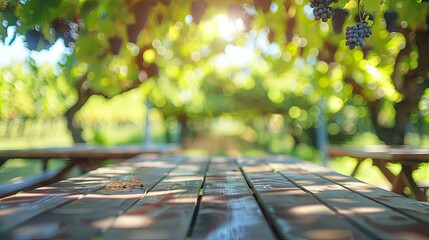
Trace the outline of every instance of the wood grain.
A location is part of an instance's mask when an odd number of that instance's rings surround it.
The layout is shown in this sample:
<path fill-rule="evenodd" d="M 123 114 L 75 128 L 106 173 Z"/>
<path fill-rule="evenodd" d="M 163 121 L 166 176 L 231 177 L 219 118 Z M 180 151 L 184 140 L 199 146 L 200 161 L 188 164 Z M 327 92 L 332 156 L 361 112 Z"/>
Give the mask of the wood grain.
<path fill-rule="evenodd" d="M 246 182 L 235 160 L 226 158 L 216 158 L 212 160 L 206 180 L 198 214 L 196 223 L 193 231 L 192 238 L 199 239 L 274 239 L 276 238 L 269 224 L 264 217 L 260 208 Z"/>
<path fill-rule="evenodd" d="M 89 193 L 70 203 L 45 212 L 37 217 L 26 222 L 16 227 L 11 231 L 9 236 L 16 239 L 25 238 L 35 239 L 42 238 L 49 238 L 84 239 L 88 239 L 96 235 L 98 231 L 102 231 L 108 228 L 112 224 L 115 217 L 129 208 L 145 195 L 145 189 L 139 187 L 125 190 L 117 189 L 105 188 Z M 161 160 L 153 159 L 151 161 L 137 162 L 130 165 L 131 169 L 128 173 L 120 177 L 125 180 L 131 178 L 130 171 L 133 177 L 140 179 L 145 188 L 151 188 L 159 181 L 170 171 L 175 168 L 180 160 L 179 158 L 169 158 Z M 30 232 L 27 229 L 38 229 Z M 51 227 L 55 225 L 54 229 Z"/>
<path fill-rule="evenodd" d="M 7 234 L 12 239 L 12 235 L 27 234 L 25 229 L 29 229 L 31 224 L 39 224 L 41 214 L 81 198 L 85 195 L 101 189 L 109 183 L 118 178 L 129 175 L 136 167 L 146 163 L 154 161 L 156 159 L 136 157 L 127 162 L 98 169 L 91 172 L 80 177 L 68 179 L 51 185 L 15 195 L 0 200 L 0 212 L 4 211 L 0 216 L 0 232 L 2 235 Z M 21 231 L 16 226 L 26 221 L 29 221 L 22 225 Z M 36 216 L 37 218 L 29 220 Z M 11 230 L 14 226 L 15 228 Z"/>
<path fill-rule="evenodd" d="M 204 179 L 204 174 L 207 168 L 208 158 L 190 157 L 181 164 L 151 190 L 130 209 L 117 217 L 109 229 L 99 236 L 104 239 L 184 239 L 189 231 L 190 226 L 200 190 Z"/>
<path fill-rule="evenodd" d="M 351 178 L 328 170 L 315 164 L 309 163 L 304 163 L 296 165 L 302 169 L 306 169 L 324 178 L 334 182 L 354 191 L 355 192 L 373 200 L 381 203 L 392 208 L 428 225 L 429 225 L 429 207 L 420 202 L 416 201 L 412 199 L 403 197 L 397 194 L 365 183 L 354 178 Z"/>
<path fill-rule="evenodd" d="M 251 184 L 253 190 L 260 203 L 281 236 L 281 238 L 288 239 L 366 239 L 370 237 L 365 233 L 312 196 L 296 186 L 279 173 L 275 173 L 271 167 L 267 168 L 266 163 L 257 159 L 243 158 L 238 161 L 242 167 L 246 177 Z"/>
<path fill-rule="evenodd" d="M 306 191 L 312 194 L 329 207 L 370 234 L 375 238 L 378 236 L 382 236 L 387 239 L 427 239 L 429 235 L 429 229 L 427 225 L 405 215 L 392 208 L 371 199 L 365 197 L 340 185 L 314 174 L 310 174 L 311 169 L 305 169 L 308 165 L 300 167 L 298 162 L 291 158 L 287 159 L 281 159 L 269 158 L 265 160 L 269 163 L 285 177 Z"/>

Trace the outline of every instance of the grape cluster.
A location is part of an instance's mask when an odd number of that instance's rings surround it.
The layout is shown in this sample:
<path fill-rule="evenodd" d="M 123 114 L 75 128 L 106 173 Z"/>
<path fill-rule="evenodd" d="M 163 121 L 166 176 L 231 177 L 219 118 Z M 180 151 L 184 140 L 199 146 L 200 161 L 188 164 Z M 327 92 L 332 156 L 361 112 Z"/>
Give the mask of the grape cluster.
<path fill-rule="evenodd" d="M 347 41 L 346 42 L 346 46 L 348 46 L 350 50 L 353 50 L 356 46 L 360 46 L 361 48 L 365 48 L 365 44 L 364 39 L 370 37 L 372 33 L 367 23 L 365 22 L 360 22 L 353 26 L 348 26 L 346 29 L 346 33 L 345 37 Z"/>
<path fill-rule="evenodd" d="M 320 20 L 320 18 L 323 22 L 327 22 L 330 17 L 331 19 L 332 15 L 332 7 L 329 6 L 333 3 L 339 2 L 337 1 L 339 0 L 310 0 L 310 7 L 314 8 L 313 9 L 313 14 L 316 20 Z"/>

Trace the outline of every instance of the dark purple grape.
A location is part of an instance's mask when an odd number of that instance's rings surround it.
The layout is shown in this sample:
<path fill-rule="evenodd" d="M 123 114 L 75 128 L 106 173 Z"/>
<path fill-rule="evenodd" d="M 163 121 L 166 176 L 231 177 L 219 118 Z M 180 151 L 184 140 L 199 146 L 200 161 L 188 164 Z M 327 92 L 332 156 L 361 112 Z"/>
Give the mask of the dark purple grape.
<path fill-rule="evenodd" d="M 390 32 L 394 32 L 396 30 L 397 26 L 396 22 L 398 18 L 398 13 L 393 11 L 387 11 L 389 12 L 385 12 L 384 17 L 386 21 L 386 29 Z"/>
<path fill-rule="evenodd" d="M 329 6 L 333 3 L 335 3 L 339 1 L 337 0 L 310 0 L 310 7 L 314 8 L 313 9 L 313 14 L 316 20 L 323 20 L 321 21 L 326 22 L 328 21 L 328 19 L 332 18 L 333 13 L 332 15 L 333 8 Z"/>
<path fill-rule="evenodd" d="M 346 27 L 346 35 L 345 33 L 346 44 L 349 48 L 351 50 L 355 49 L 356 45 L 364 49 L 365 45 L 364 39 L 370 37 L 372 33 L 369 29 L 369 25 L 365 22 L 361 23 L 362 22 L 359 22 L 355 25 Z"/>

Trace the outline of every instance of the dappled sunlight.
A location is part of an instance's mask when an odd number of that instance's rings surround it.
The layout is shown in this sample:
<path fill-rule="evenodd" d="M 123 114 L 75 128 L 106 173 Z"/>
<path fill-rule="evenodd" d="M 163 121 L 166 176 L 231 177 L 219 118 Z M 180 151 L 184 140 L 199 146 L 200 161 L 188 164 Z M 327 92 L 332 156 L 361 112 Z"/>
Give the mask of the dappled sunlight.
<path fill-rule="evenodd" d="M 196 205 L 197 201 L 196 196 L 196 194 L 188 193 L 184 194 L 181 194 L 175 198 L 170 200 L 167 200 L 166 203 L 169 204 L 184 204 L 185 206 L 190 204 L 191 205 Z"/>
<path fill-rule="evenodd" d="M 348 177 L 347 176 L 339 175 L 325 175 L 330 178 L 328 179 L 335 180 L 348 180 Z M 365 185 L 367 184 L 356 182 L 351 182 L 355 184 L 360 184 Z"/>
<path fill-rule="evenodd" d="M 261 181 L 260 182 L 256 180 L 252 180 L 252 184 L 253 186 L 257 191 L 265 193 L 270 192 L 279 192 L 279 194 L 284 194 L 287 192 L 292 192 L 297 190 L 298 189 L 296 186 L 289 182 L 285 182 L 285 179 L 277 179 L 279 180 L 273 179 L 265 179 Z"/>
<path fill-rule="evenodd" d="M 333 212 L 330 209 L 323 205 L 303 205 L 305 206 L 301 206 L 293 207 L 287 210 L 287 213 L 292 215 L 290 216 L 296 216 L 305 217 L 308 215 L 330 214 Z"/>
<path fill-rule="evenodd" d="M 226 199 L 219 196 L 213 195 L 204 195 L 203 197 L 204 201 L 208 203 L 219 204 L 224 204 L 226 203 Z"/>
<path fill-rule="evenodd" d="M 334 203 L 347 204 L 351 204 L 356 203 L 354 204 L 358 203 L 358 201 L 353 199 L 345 198 L 329 198 L 329 201 Z"/>
<path fill-rule="evenodd" d="M 89 174 L 93 175 L 94 174 L 104 174 L 102 175 L 110 174 L 123 174 L 131 171 L 135 168 L 134 165 L 136 163 L 129 162 L 123 165 L 129 165 L 127 166 L 122 166 L 120 165 L 113 168 L 113 167 L 98 168 L 90 172 Z"/>
<path fill-rule="evenodd" d="M 340 187 L 342 186 L 328 185 L 312 185 L 310 186 L 304 185 L 300 182 L 297 182 L 297 184 L 302 185 L 309 191 L 315 194 L 325 194 L 329 192 L 330 193 L 335 193 L 341 194 L 344 192 L 344 188 Z"/>
<path fill-rule="evenodd" d="M 169 196 L 173 194 L 179 194 L 188 192 L 185 190 L 187 189 L 178 189 L 174 190 L 157 190 L 151 191 L 146 195 L 149 197 L 153 196 L 154 197 L 158 197 Z"/>
<path fill-rule="evenodd" d="M 85 198 L 104 199 L 137 199 L 143 196 L 141 195 L 144 194 L 144 191 L 141 191 L 141 193 L 134 193 L 133 189 L 128 191 L 123 193 L 118 194 L 116 191 L 115 194 L 89 194 L 85 195 Z M 106 189 L 105 192 L 107 192 Z"/>
<path fill-rule="evenodd" d="M 61 228 L 61 224 L 57 222 L 51 222 L 47 223 L 44 223 L 31 225 L 27 225 L 19 227 L 18 227 L 12 231 L 12 236 L 16 239 L 45 239 L 52 238 L 56 235 L 58 230 Z"/>
<path fill-rule="evenodd" d="M 73 183 L 77 185 L 79 185 L 73 188 L 77 189 L 78 188 L 84 188 L 85 186 L 78 186 L 80 185 L 89 185 L 90 187 L 94 187 L 94 185 L 101 184 L 103 184 L 109 182 L 109 180 L 106 180 L 101 178 L 97 180 L 94 179 L 90 180 L 86 180 Z M 43 190 L 50 190 L 48 189 L 40 189 Z"/>
<path fill-rule="evenodd" d="M 0 217 L 7 216 L 7 215 L 11 215 L 19 211 L 21 209 L 18 207 L 11 207 L 4 209 L 2 209 L 1 205 L 0 207 Z"/>
<path fill-rule="evenodd" d="M 139 229 L 146 228 L 157 221 L 155 218 L 147 215 L 143 215 L 125 214 L 126 215 L 122 215 L 115 219 L 114 223 L 112 225 L 110 218 L 107 222 L 111 228 L 118 229 Z M 104 224 L 102 220 L 101 221 L 97 221 L 93 223 L 93 225 L 99 228 L 105 228 L 105 222 Z"/>
<path fill-rule="evenodd" d="M 301 185 L 313 185 L 318 183 L 316 181 L 308 180 L 300 180 L 295 182 L 299 183 Z M 317 188 L 317 186 L 313 186 L 316 188 Z"/>
<path fill-rule="evenodd" d="M 386 212 L 386 210 L 385 208 L 377 207 L 355 207 L 357 208 L 352 208 L 347 211 L 349 211 L 353 213 L 363 214 L 378 213 Z"/>
<path fill-rule="evenodd" d="M 104 231 L 111 227 L 113 222 L 118 218 L 111 216 L 113 217 L 108 217 L 91 221 L 90 225 L 96 229 L 99 229 L 100 231 Z"/>
<path fill-rule="evenodd" d="M 13 183 L 14 184 L 23 182 L 25 179 L 24 177 L 14 177 L 16 178 L 12 178 L 10 181 L 10 183 Z"/>
<path fill-rule="evenodd" d="M 48 196 L 49 194 L 41 192 L 42 193 L 34 192 L 25 192 L 14 195 L 1 199 L 0 202 L 1 204 L 16 203 L 23 202 L 29 199 L 34 198 Z M 56 190 L 59 188 L 49 188 L 49 190 Z"/>
<path fill-rule="evenodd" d="M 275 163 L 271 163 L 269 164 L 275 171 L 279 171 L 284 170 L 290 167 L 290 164 Z"/>
<path fill-rule="evenodd" d="M 303 235 L 306 239 L 315 240 L 355 240 L 354 235 L 352 231 L 343 230 L 335 229 L 315 229 L 313 230 L 303 231 Z"/>

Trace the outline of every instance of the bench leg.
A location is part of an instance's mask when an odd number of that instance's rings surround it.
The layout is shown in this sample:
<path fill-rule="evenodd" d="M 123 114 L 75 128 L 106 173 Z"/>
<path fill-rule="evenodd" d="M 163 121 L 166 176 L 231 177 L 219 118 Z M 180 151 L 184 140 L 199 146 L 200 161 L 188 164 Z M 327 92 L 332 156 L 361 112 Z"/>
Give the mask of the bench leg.
<path fill-rule="evenodd" d="M 48 170 L 48 166 L 49 158 L 45 158 L 47 159 L 42 159 L 42 171 L 46 172 Z"/>
<path fill-rule="evenodd" d="M 1 159 L 0 160 L 0 166 L 1 166 L 6 163 L 6 161 L 10 158 L 3 158 Z"/>
<path fill-rule="evenodd" d="M 66 175 L 70 172 L 73 167 L 77 165 L 77 160 L 70 160 L 65 167 L 62 168 L 56 175 L 52 177 L 51 182 L 56 182 L 61 180 L 65 178 Z"/>
<path fill-rule="evenodd" d="M 423 190 L 422 192 L 419 187 L 418 187 L 412 176 L 412 171 L 413 171 L 415 167 L 413 166 L 407 165 L 403 165 L 402 168 L 400 175 L 405 183 L 411 188 L 411 193 L 413 198 L 420 201 L 425 201 L 427 200 Z"/>
<path fill-rule="evenodd" d="M 407 195 L 404 193 L 405 183 L 400 173 L 399 175 L 395 177 L 392 183 L 392 187 L 391 191 L 398 194 L 405 196 Z"/>
<path fill-rule="evenodd" d="M 357 163 L 351 174 L 352 177 L 356 177 L 355 176 L 359 167 L 364 159 L 359 158 L 355 159 L 357 160 Z"/>
<path fill-rule="evenodd" d="M 401 195 L 405 196 L 404 190 L 405 184 L 401 176 L 400 175 L 396 176 L 386 167 L 386 163 L 384 162 L 379 162 L 375 160 L 373 160 L 373 165 L 377 166 L 387 179 L 392 185 L 392 187 L 391 191 Z"/>

